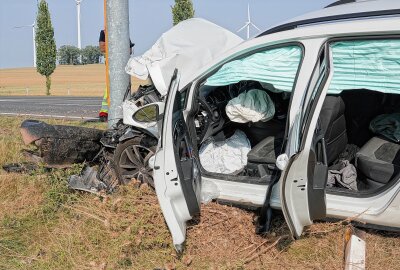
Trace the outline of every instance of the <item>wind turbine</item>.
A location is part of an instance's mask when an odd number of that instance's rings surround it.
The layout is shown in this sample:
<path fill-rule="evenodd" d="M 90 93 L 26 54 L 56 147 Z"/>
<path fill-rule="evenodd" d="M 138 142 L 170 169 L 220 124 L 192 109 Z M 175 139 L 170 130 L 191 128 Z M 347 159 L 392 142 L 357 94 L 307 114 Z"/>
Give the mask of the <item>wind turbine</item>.
<path fill-rule="evenodd" d="M 28 25 L 18 26 L 14 27 L 15 29 L 20 28 L 32 27 L 32 35 L 33 51 L 33 66 L 36 67 L 36 43 L 35 41 L 36 23 L 34 20 L 33 24 Z"/>
<path fill-rule="evenodd" d="M 247 28 L 247 39 L 251 38 L 250 37 L 250 27 L 252 26 L 259 31 L 261 31 L 256 25 L 251 22 L 250 7 L 248 3 L 248 19 L 244 26 L 237 31 L 238 32 L 240 32 L 246 28 Z"/>
<path fill-rule="evenodd" d="M 81 49 L 81 31 L 80 16 L 81 18 L 80 13 L 80 9 L 81 3 L 85 0 L 75 0 L 77 8 L 77 30 L 78 44 L 78 48 Z"/>

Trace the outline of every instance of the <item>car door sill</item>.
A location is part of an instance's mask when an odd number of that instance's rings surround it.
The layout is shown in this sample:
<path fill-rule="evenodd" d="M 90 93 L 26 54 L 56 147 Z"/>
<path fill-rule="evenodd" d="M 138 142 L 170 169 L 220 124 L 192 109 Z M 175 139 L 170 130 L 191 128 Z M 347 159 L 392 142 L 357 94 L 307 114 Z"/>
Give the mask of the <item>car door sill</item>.
<path fill-rule="evenodd" d="M 226 181 L 241 183 L 245 184 L 260 185 L 264 186 L 269 185 L 271 184 L 273 179 L 274 175 L 267 175 L 263 177 L 242 176 L 238 175 L 230 175 L 226 174 L 214 173 L 206 172 L 202 170 L 202 174 L 204 177 L 221 180 Z"/>
<path fill-rule="evenodd" d="M 218 192 L 218 196 L 214 199 L 221 201 L 239 204 L 243 206 L 262 206 L 265 200 L 267 189 L 271 186 L 267 185 L 262 185 L 237 182 L 222 180 L 217 179 L 203 175 L 202 177 L 203 185 L 207 185 L 208 181 L 213 188 L 213 190 Z"/>

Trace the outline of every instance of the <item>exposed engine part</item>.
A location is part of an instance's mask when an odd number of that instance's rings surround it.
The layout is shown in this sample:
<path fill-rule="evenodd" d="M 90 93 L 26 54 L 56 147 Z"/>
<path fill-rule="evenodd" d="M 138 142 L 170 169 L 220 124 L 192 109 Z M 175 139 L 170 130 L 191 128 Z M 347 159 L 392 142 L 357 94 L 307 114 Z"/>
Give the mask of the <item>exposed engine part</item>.
<path fill-rule="evenodd" d="M 114 127 L 113 129 L 108 129 L 108 130 L 104 132 L 103 136 L 100 140 L 100 143 L 106 148 L 108 148 L 115 149 L 120 142 L 120 138 L 125 134 L 127 133 L 128 129 L 130 129 L 131 128 L 127 125 L 123 124 L 120 120 Z"/>
<path fill-rule="evenodd" d="M 141 85 L 138 89 L 132 96 L 130 100 L 134 101 L 137 106 L 140 107 L 151 103 L 158 102 L 162 101 L 162 97 L 154 86 L 155 85 L 149 85 L 143 86 Z"/>

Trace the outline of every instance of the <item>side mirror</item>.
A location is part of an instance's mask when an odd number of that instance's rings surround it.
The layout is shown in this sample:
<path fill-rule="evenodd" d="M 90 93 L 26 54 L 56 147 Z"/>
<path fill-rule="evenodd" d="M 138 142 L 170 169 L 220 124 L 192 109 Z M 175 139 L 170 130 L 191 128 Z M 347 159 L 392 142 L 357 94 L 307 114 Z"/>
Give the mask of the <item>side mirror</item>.
<path fill-rule="evenodd" d="M 139 109 L 134 113 L 132 117 L 134 121 L 141 123 L 146 123 L 157 122 L 159 117 L 159 108 L 158 104 L 149 104 Z"/>

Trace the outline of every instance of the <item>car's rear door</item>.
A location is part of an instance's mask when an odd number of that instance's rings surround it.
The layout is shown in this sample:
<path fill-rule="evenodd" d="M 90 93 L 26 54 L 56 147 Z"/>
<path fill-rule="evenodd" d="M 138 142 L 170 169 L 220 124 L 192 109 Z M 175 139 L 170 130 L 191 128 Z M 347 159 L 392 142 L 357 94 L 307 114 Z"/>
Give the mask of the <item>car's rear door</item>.
<path fill-rule="evenodd" d="M 288 165 L 281 179 L 281 188 L 280 193 L 283 213 L 293 236 L 299 239 L 305 227 L 312 224 L 313 220 L 321 219 L 326 216 L 326 196 L 325 192 L 328 173 L 328 168 L 325 143 L 323 133 L 319 126 L 319 116 L 323 101 L 321 97 L 326 93 L 331 77 L 329 66 L 330 62 L 330 58 L 327 46 L 321 51 L 308 86 L 303 105 L 298 111 L 295 122 L 289 134 L 289 147 L 292 145 L 298 145 L 298 152 L 290 158 Z"/>
<path fill-rule="evenodd" d="M 183 106 L 180 94 L 178 90 L 179 80 L 179 75 L 176 70 L 171 82 L 166 101 L 161 134 L 157 152 L 155 157 L 154 174 L 155 187 L 158 199 L 165 219 L 172 236 L 174 245 L 177 251 L 182 251 L 186 236 L 186 222 L 200 212 L 201 177 L 199 167 L 199 162 L 193 153 L 193 149 L 183 114 Z"/>

